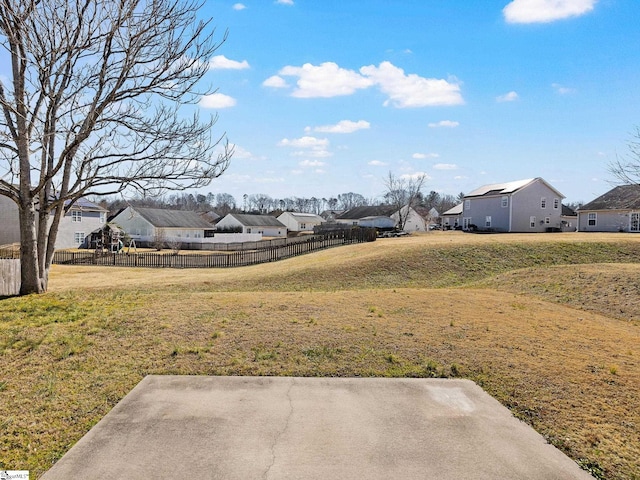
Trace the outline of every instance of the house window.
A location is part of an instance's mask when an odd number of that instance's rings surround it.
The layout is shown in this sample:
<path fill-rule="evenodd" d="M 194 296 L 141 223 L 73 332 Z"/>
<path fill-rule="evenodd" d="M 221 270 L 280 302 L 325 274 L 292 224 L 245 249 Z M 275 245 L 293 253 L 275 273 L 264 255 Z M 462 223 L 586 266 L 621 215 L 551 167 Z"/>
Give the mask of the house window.
<path fill-rule="evenodd" d="M 202 238 L 202 233 L 200 232 L 195 232 L 194 234 L 194 238 Z"/>
<path fill-rule="evenodd" d="M 558 198 L 554 198 L 553 208 L 556 209 L 558 209 L 560 204 L 560 200 Z"/>
<path fill-rule="evenodd" d="M 73 210 L 72 213 L 72 222 L 81 222 L 82 220 L 82 211 L 77 210 Z"/>
<path fill-rule="evenodd" d="M 468 230 L 471 224 L 471 217 L 464 217 L 463 220 L 463 229 Z"/>
<path fill-rule="evenodd" d="M 485 227 L 491 227 L 491 223 L 492 219 L 491 216 L 486 216 L 485 219 Z"/>
<path fill-rule="evenodd" d="M 588 226 L 596 226 L 597 224 L 597 215 L 594 211 L 594 213 L 589 213 L 588 216 Z"/>
<path fill-rule="evenodd" d="M 464 210 L 469 210 L 470 208 L 470 200 L 465 200 L 464 205 Z"/>
<path fill-rule="evenodd" d="M 100 223 L 104 224 L 105 222 L 106 224 L 106 212 L 100 212 Z"/>
<path fill-rule="evenodd" d="M 508 200 L 509 200 L 508 196 L 503 196 L 502 199 L 502 207 L 504 208 L 508 207 Z"/>
<path fill-rule="evenodd" d="M 84 241 L 85 237 L 85 233 L 83 232 L 75 232 L 74 235 L 74 243 L 77 245 L 81 245 Z"/>
<path fill-rule="evenodd" d="M 547 198 L 543 197 L 541 199 L 540 205 L 541 209 L 545 209 L 546 207 L 546 199 Z"/>
<path fill-rule="evenodd" d="M 303 230 L 307 229 L 306 228 L 306 224 L 305 223 L 301 223 L 300 225 L 300 229 Z"/>
<path fill-rule="evenodd" d="M 247 233 L 250 234 L 252 233 L 252 231 L 250 227 L 247 228 Z"/>
<path fill-rule="evenodd" d="M 547 225 L 551 223 L 550 221 L 550 217 L 545 217 L 545 224 L 547 224 Z"/>
<path fill-rule="evenodd" d="M 536 226 L 536 218 L 535 216 L 531 216 L 530 219 L 530 228 L 535 228 Z"/>

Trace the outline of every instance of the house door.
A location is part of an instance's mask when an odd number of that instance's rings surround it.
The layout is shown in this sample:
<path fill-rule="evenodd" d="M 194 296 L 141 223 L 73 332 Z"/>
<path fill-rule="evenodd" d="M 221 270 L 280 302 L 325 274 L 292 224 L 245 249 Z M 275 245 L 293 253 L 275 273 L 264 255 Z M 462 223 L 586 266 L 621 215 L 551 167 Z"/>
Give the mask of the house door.
<path fill-rule="evenodd" d="M 630 231 L 633 232 L 640 232 L 640 213 L 636 212 L 635 213 L 631 213 L 630 220 Z"/>

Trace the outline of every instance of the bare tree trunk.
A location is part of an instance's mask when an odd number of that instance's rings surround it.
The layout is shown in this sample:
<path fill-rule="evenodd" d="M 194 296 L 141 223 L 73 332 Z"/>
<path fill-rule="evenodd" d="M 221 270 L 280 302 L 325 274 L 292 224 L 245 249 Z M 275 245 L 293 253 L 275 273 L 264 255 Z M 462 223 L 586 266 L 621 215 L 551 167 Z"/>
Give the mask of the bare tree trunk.
<path fill-rule="evenodd" d="M 20 294 L 23 295 L 35 293 L 43 293 L 46 289 L 46 283 L 41 277 L 38 259 L 38 247 L 36 227 L 36 211 L 34 201 L 25 205 L 21 205 L 19 211 L 21 239 L 21 245 L 20 249 L 21 257 L 21 285 Z"/>

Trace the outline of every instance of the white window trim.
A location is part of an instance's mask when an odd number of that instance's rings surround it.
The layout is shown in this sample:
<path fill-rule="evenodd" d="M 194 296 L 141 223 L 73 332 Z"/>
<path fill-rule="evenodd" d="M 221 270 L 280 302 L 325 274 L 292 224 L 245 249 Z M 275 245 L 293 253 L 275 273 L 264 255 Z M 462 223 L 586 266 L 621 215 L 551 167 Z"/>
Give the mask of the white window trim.
<path fill-rule="evenodd" d="M 491 216 L 486 216 L 485 219 L 485 227 L 487 228 L 491 228 L 492 218 Z"/>
<path fill-rule="evenodd" d="M 504 208 L 508 207 L 509 203 L 509 197 L 507 196 L 503 196 L 501 202 L 501 206 Z"/>
<path fill-rule="evenodd" d="M 83 222 L 82 221 L 82 211 L 78 210 L 72 210 L 71 214 L 72 218 L 72 222 L 77 223 Z"/>
<path fill-rule="evenodd" d="M 530 216 L 530 228 L 535 228 L 536 226 L 536 217 L 534 216 Z"/>
<path fill-rule="evenodd" d="M 540 208 L 542 209 L 546 209 L 546 203 L 547 201 L 546 197 L 541 197 L 540 204 Z"/>
<path fill-rule="evenodd" d="M 558 209 L 560 204 L 560 200 L 558 198 L 554 198 L 553 208 L 556 209 Z"/>
<path fill-rule="evenodd" d="M 80 245 L 84 242 L 85 238 L 86 237 L 84 232 L 74 232 L 74 242 L 76 245 Z"/>
<path fill-rule="evenodd" d="M 587 214 L 587 225 L 590 226 L 597 226 L 597 214 L 596 212 L 592 212 Z M 593 224 L 591 223 L 593 220 Z"/>

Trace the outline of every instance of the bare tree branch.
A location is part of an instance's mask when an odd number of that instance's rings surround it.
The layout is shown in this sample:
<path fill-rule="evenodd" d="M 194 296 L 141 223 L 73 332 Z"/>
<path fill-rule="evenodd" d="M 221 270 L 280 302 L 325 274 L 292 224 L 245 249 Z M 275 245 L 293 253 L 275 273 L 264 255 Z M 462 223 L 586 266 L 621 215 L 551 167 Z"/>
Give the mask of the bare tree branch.
<path fill-rule="evenodd" d="M 212 137 L 211 132 L 217 118 L 201 121 L 194 103 L 213 90 L 202 84 L 210 59 L 226 37 L 226 33 L 216 42 L 210 20 L 199 20 L 197 14 L 201 4 L 193 0 L 0 0 L 0 46 L 9 54 L 11 61 L 11 79 L 0 82 L 0 193 L 16 201 L 20 214 L 23 257 L 36 258 L 32 265 L 23 264 L 23 293 L 45 290 L 59 222 L 63 214 L 82 196 L 133 190 L 145 195 L 204 186 L 225 171 L 233 152 L 223 135 Z"/>

